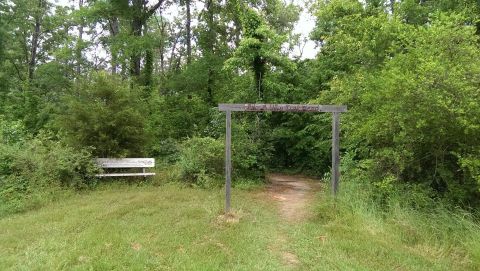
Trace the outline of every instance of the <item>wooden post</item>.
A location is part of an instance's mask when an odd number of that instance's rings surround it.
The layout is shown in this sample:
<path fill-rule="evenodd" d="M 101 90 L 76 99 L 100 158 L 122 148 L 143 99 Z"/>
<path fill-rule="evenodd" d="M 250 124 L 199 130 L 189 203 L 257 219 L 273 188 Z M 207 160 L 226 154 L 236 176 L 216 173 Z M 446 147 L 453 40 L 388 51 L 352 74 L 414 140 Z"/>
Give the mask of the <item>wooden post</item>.
<path fill-rule="evenodd" d="M 231 193 L 231 111 L 227 110 L 226 113 L 226 130 L 225 157 L 225 175 L 226 179 L 225 188 L 226 197 L 225 208 L 225 213 L 229 213 L 230 211 Z"/>
<path fill-rule="evenodd" d="M 340 175 L 339 165 L 340 163 L 339 145 L 340 119 L 340 113 L 338 112 L 333 112 L 332 129 L 332 185 L 332 191 L 335 197 L 336 193 L 337 194 Z"/>

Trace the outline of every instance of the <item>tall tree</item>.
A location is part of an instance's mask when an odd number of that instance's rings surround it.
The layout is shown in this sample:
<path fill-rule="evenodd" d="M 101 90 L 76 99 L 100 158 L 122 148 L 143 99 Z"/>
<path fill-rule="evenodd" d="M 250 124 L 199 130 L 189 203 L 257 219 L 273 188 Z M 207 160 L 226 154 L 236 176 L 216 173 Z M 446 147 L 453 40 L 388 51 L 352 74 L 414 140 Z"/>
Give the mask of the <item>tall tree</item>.
<path fill-rule="evenodd" d="M 81 72 L 82 55 L 83 39 L 84 26 L 83 25 L 83 20 L 81 20 L 81 21 L 77 28 L 78 32 L 78 38 L 76 52 L 76 62 L 77 60 L 76 66 L 76 70 L 77 76 L 79 76 Z M 81 9 L 83 8 L 84 0 L 78 0 L 78 8 Z"/>
<path fill-rule="evenodd" d="M 186 32 L 186 38 L 187 56 L 187 64 L 190 64 L 192 59 L 192 55 L 191 34 L 191 0 L 184 0 L 185 5 L 186 9 L 186 20 L 185 24 Z"/>
<path fill-rule="evenodd" d="M 41 28 L 43 20 L 43 16 L 45 15 L 46 4 L 46 0 L 37 0 L 36 7 L 33 13 L 34 23 L 34 29 L 32 34 L 32 38 L 30 52 L 30 56 L 28 68 L 28 76 L 29 80 L 32 80 L 34 76 L 34 73 L 37 62 L 37 55 L 39 44 L 39 40 L 41 33 Z"/>
<path fill-rule="evenodd" d="M 131 34 L 135 37 L 141 37 L 143 33 L 147 33 L 147 31 L 143 31 L 146 26 L 147 21 L 163 3 L 165 0 L 160 0 L 155 4 L 151 7 L 147 7 L 148 0 L 132 0 L 131 5 L 128 5 L 127 14 L 131 21 Z M 139 78 L 141 71 L 141 50 L 134 50 L 131 57 L 131 74 Z"/>
<path fill-rule="evenodd" d="M 243 38 L 238 47 L 231 58 L 226 61 L 226 68 L 245 68 L 251 70 L 254 76 L 254 82 L 255 90 L 258 94 L 258 98 L 260 101 L 264 100 L 264 79 L 270 67 L 283 68 L 291 68 L 293 67 L 287 56 L 281 52 L 281 47 L 286 38 L 278 34 L 270 27 L 256 10 L 245 6 L 242 13 Z"/>
<path fill-rule="evenodd" d="M 111 63 L 112 73 L 117 73 L 120 64 L 122 67 L 122 72 L 125 73 L 125 66 L 128 64 L 128 72 L 139 84 L 144 85 L 151 84 L 151 80 L 153 63 L 153 53 L 146 44 L 145 40 L 148 36 L 148 21 L 165 2 L 165 0 L 159 0 L 154 2 L 154 4 L 150 4 L 148 0 L 109 0 L 108 3 L 101 1 L 97 1 L 92 5 L 91 9 L 99 21 L 104 21 L 110 35 L 111 36 L 107 39 L 111 56 Z M 120 59 L 120 55 L 129 59 L 127 63 Z M 142 77 L 142 63 L 144 64 L 145 72 Z"/>

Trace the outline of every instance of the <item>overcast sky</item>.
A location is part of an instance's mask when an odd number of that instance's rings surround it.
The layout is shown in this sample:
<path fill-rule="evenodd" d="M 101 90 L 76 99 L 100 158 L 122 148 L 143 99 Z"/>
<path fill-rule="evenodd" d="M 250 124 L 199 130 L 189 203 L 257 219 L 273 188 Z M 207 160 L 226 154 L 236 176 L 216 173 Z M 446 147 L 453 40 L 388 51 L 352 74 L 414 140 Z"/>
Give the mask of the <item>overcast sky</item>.
<path fill-rule="evenodd" d="M 309 13 L 306 7 L 305 0 L 292 0 L 295 4 L 300 6 L 303 10 L 297 23 L 295 27 L 294 32 L 301 35 L 303 41 L 303 38 L 307 38 L 307 41 L 303 49 L 302 59 L 309 58 L 315 58 L 318 51 L 316 47 L 314 42 L 309 39 L 309 35 L 315 25 L 315 21 L 313 16 Z M 69 6 L 75 3 L 76 5 L 79 1 L 65 0 L 49 0 L 60 5 Z M 172 5 L 165 11 L 166 15 L 174 16 L 178 13 L 177 6 Z M 292 56 L 298 56 L 300 53 L 300 48 L 297 47 L 292 54 Z"/>
<path fill-rule="evenodd" d="M 305 6 L 305 0 L 294 0 L 295 3 L 303 8 L 303 10 L 300 16 L 299 20 L 296 25 L 294 32 L 302 35 L 302 37 L 306 37 L 308 40 L 305 46 L 302 58 L 307 58 L 314 59 L 318 51 L 316 47 L 314 42 L 310 40 L 309 35 L 313 29 L 315 25 L 315 20 L 313 16 L 308 11 Z"/>

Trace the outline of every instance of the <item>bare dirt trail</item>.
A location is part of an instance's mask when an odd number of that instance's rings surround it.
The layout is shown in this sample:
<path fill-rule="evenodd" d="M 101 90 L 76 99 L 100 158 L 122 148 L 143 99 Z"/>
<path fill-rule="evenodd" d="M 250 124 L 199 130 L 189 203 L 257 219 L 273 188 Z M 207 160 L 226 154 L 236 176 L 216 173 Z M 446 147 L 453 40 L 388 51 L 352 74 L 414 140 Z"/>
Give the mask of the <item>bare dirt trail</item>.
<path fill-rule="evenodd" d="M 312 200 L 314 199 L 315 193 L 319 191 L 321 187 L 319 182 L 305 177 L 296 175 L 274 174 L 267 175 L 268 185 L 264 192 L 269 200 L 272 200 L 278 203 L 279 213 L 283 220 L 289 223 L 300 223 L 305 220 L 311 215 L 310 210 Z M 285 249 L 286 245 L 289 241 L 285 234 L 283 234 L 278 237 L 277 244 L 270 248 L 275 252 L 280 254 L 285 265 L 291 268 L 295 268 L 299 266 L 300 262 L 297 255 Z"/>
<path fill-rule="evenodd" d="M 288 222 L 299 222 L 307 218 L 308 218 L 310 206 L 309 204 L 315 196 L 315 192 L 320 191 L 320 182 L 301 176 L 295 175 L 275 174 L 271 174 L 267 176 L 269 183 L 266 190 L 268 196 L 279 203 L 280 215 Z"/>

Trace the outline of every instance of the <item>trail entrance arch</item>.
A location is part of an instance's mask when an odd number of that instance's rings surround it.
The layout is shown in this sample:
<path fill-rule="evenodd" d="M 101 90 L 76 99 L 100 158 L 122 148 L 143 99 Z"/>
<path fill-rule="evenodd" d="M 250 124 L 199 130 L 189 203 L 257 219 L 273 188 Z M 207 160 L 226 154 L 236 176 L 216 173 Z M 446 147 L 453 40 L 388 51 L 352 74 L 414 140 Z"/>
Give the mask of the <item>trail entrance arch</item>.
<path fill-rule="evenodd" d="M 335 196 L 337 192 L 340 175 L 339 168 L 340 159 L 339 150 L 340 115 L 340 113 L 347 112 L 347 107 L 343 105 L 321 105 L 299 104 L 219 104 L 218 107 L 219 111 L 224 111 L 226 114 L 226 131 L 225 154 L 225 191 L 226 195 L 225 202 L 225 211 L 227 214 L 230 210 L 231 196 L 231 111 L 238 111 L 261 112 L 267 111 L 280 112 L 323 112 L 332 113 L 333 117 L 332 124 L 332 171 L 331 176 L 332 190 Z"/>

